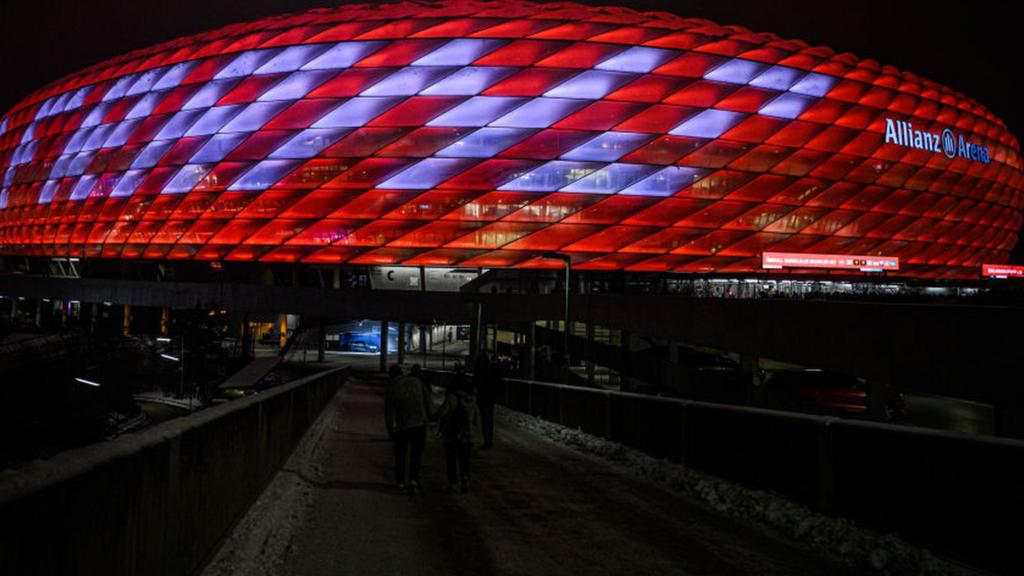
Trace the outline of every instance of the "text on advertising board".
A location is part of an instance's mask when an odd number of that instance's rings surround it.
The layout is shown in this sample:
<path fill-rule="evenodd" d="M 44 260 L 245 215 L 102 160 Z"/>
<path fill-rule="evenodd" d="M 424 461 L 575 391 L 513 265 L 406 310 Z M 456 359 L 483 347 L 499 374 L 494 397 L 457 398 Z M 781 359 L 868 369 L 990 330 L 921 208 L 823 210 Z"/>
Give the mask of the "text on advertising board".
<path fill-rule="evenodd" d="M 765 269 L 801 268 L 845 269 L 849 270 L 872 271 L 899 270 L 899 259 L 895 257 L 887 257 L 854 255 L 764 252 L 762 266 Z"/>
<path fill-rule="evenodd" d="M 999 264 L 982 264 L 982 277 L 1003 279 L 1010 278 L 1024 278 L 1024 266 L 1007 265 Z"/>

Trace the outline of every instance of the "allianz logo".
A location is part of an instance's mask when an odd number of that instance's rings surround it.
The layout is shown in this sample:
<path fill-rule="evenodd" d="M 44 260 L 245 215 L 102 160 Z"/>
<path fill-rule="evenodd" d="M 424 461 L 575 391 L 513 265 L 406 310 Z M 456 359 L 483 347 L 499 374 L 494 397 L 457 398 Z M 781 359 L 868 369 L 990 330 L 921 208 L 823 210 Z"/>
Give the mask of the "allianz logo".
<path fill-rule="evenodd" d="M 962 134 L 957 134 L 949 128 L 944 129 L 941 133 L 929 132 L 916 129 L 910 122 L 886 118 L 885 143 L 890 143 L 902 146 L 944 154 L 948 158 L 953 159 L 959 157 L 986 164 L 990 163 L 990 156 L 988 147 L 979 145 L 965 139 Z"/>

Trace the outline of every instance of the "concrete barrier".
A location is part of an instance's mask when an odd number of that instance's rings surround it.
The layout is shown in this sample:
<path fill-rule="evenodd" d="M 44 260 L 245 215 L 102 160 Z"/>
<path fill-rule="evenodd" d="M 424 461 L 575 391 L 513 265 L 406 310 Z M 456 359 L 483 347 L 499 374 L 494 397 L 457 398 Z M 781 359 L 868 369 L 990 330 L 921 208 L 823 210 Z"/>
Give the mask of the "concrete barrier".
<path fill-rule="evenodd" d="M 197 412 L 112 441 L 72 450 L 0 475 L 0 575 L 96 574 L 106 576 L 143 574 L 186 576 L 200 569 L 224 537 L 279 470 L 304 433 L 341 386 L 347 373 L 342 368 L 313 375 L 256 395 Z"/>
<path fill-rule="evenodd" d="M 936 430 L 600 390 L 508 378 L 498 392 L 499 404 L 599 436 L 747 486 L 771 490 L 818 510 L 885 533 L 894 532 L 906 539 L 950 558 L 997 573 L 1020 574 L 1022 565 L 1017 549 L 1024 537 L 1024 441 L 962 434 Z"/>

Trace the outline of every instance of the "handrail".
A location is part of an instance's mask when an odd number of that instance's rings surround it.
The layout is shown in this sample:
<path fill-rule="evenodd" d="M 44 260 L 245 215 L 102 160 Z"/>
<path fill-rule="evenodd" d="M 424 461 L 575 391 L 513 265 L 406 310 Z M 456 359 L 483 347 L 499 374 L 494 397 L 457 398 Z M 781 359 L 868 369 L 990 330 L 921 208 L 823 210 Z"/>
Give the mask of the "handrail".
<path fill-rule="evenodd" d="M 123 457 L 163 443 L 225 416 L 289 392 L 316 380 L 350 369 L 346 366 L 327 370 L 268 389 L 258 394 L 241 398 L 160 423 L 152 427 L 130 434 L 122 435 L 112 440 L 65 451 L 44 460 L 36 460 L 18 469 L 0 472 L 0 507 L 34 493 L 42 491 L 96 469 Z"/>

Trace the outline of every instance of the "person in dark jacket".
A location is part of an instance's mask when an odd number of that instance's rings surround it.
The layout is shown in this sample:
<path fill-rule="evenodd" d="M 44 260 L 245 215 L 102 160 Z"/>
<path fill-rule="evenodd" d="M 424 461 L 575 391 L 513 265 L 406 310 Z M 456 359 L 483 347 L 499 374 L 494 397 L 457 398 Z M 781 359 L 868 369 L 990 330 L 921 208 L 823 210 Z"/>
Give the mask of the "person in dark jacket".
<path fill-rule="evenodd" d="M 493 444 L 493 424 L 495 401 L 495 390 L 497 373 L 500 368 L 497 362 L 491 363 L 486 353 L 482 353 L 478 356 L 475 366 L 472 380 L 480 413 L 480 417 L 483 440 L 482 449 L 490 448 Z"/>
<path fill-rule="evenodd" d="M 399 489 L 414 492 L 419 490 L 419 475 L 426 438 L 426 426 L 430 419 L 432 398 L 429 387 L 417 377 L 403 374 L 399 366 L 393 365 L 388 373 L 391 377 L 386 390 L 385 401 L 385 421 L 388 435 L 393 441 L 395 464 L 395 480 Z"/>
<path fill-rule="evenodd" d="M 439 410 L 439 421 L 438 432 L 444 448 L 449 489 L 454 492 L 457 488 L 464 493 L 468 490 L 470 475 L 470 460 L 472 449 L 480 423 L 479 411 L 470 387 L 466 385 L 463 375 L 459 373 L 455 381 L 448 389 L 445 400 Z"/>

